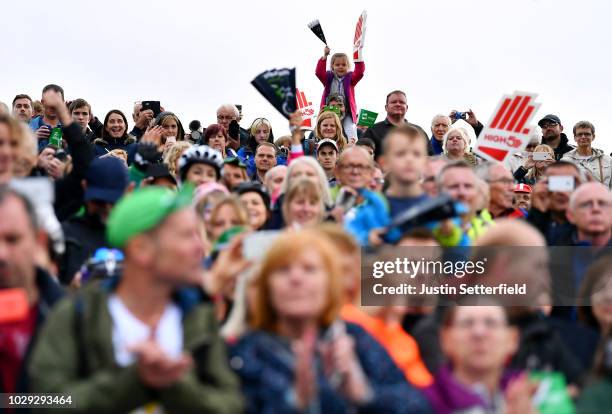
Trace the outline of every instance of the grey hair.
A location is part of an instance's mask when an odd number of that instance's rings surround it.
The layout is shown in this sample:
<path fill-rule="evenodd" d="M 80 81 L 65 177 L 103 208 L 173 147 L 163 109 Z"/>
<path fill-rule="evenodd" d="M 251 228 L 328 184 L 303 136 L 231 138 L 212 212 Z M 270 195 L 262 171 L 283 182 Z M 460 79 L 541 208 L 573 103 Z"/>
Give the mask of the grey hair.
<path fill-rule="evenodd" d="M 612 194 L 610 193 L 610 189 L 600 182 L 595 181 L 579 185 L 576 190 L 571 193 L 569 199 L 569 209 L 573 211 L 576 207 L 577 199 L 582 192 L 587 191 L 590 186 L 598 187 L 606 191 L 608 197 L 612 197 Z"/>
<path fill-rule="evenodd" d="M 219 112 L 220 111 L 226 109 L 231 111 L 235 114 L 236 118 L 238 118 L 240 114 L 238 108 L 233 104 L 226 103 L 219 106 L 217 110 L 217 115 Z"/>
<path fill-rule="evenodd" d="M 291 180 L 290 176 L 295 167 L 300 164 L 306 164 L 313 168 L 317 175 L 319 185 L 325 206 L 331 206 L 333 202 L 326 174 L 315 158 L 308 156 L 303 156 L 292 161 L 290 165 L 288 166 L 286 175 L 281 187 L 281 194 L 286 194 L 291 184 L 290 180 Z"/>
<path fill-rule="evenodd" d="M 4 103 L 5 102 L 0 101 L 0 114 L 10 114 L 8 106 Z"/>
<path fill-rule="evenodd" d="M 452 121 L 450 117 L 447 115 L 441 114 L 437 114 L 432 118 L 431 125 L 432 127 L 434 124 L 436 119 L 440 118 L 444 118 L 444 119 L 448 120 L 449 125 L 452 125 Z"/>
<path fill-rule="evenodd" d="M 503 164 L 499 162 L 494 161 L 494 162 L 489 161 L 478 165 L 475 170 L 477 177 L 486 182 L 488 182 L 490 176 L 490 172 L 493 167 L 496 166 L 501 165 L 503 168 Z"/>

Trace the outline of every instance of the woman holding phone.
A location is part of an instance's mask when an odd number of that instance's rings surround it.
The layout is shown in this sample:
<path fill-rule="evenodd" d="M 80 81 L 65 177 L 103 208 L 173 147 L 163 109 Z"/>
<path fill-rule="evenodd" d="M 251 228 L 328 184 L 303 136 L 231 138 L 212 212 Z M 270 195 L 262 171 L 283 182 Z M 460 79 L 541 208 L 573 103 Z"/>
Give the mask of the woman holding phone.
<path fill-rule="evenodd" d="M 360 327 L 339 321 L 339 310 L 342 299 L 342 274 L 338 260 L 339 253 L 330 240 L 314 229 L 280 234 L 266 254 L 256 275 L 251 331 L 230 348 L 230 364 L 240 377 L 249 413 L 269 412 L 346 413 L 421 413 L 430 412 L 424 397 L 406 381 L 401 372 L 380 345 Z"/>
<path fill-rule="evenodd" d="M 523 165 L 518 168 L 514 173 L 514 177 L 518 182 L 530 185 L 534 185 L 543 175 L 547 167 L 555 162 L 554 151 L 550 146 L 543 144 L 536 146 L 533 152 L 529 154 Z"/>

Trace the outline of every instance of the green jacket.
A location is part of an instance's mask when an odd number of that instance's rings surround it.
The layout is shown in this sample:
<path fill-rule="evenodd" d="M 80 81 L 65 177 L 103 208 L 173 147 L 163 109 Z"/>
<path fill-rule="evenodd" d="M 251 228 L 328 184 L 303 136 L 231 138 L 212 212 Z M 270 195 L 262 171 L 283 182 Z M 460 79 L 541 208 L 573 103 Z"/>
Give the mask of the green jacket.
<path fill-rule="evenodd" d="M 612 379 L 608 378 L 604 378 L 604 379 L 587 386 L 583 391 L 578 400 L 576 406 L 576 414 L 600 414 L 608 411 L 612 405 Z"/>
<path fill-rule="evenodd" d="M 178 382 L 168 388 L 160 390 L 150 389 L 140 381 L 135 364 L 125 367 L 119 367 L 115 361 L 112 340 L 112 322 L 107 303 L 112 290 L 111 283 L 105 283 L 89 285 L 75 297 L 63 300 L 54 309 L 43 328 L 35 347 L 29 368 L 32 392 L 49 393 L 64 393 L 70 395 L 76 408 L 67 408 L 66 413 L 121 413 L 128 412 L 152 402 L 158 402 L 168 413 L 237 413 L 242 411 L 243 403 L 237 379 L 229 368 L 225 345 L 218 333 L 218 328 L 211 305 L 192 299 L 180 301 L 178 294 L 176 302 L 183 312 L 184 349 L 192 354 L 195 366 Z"/>

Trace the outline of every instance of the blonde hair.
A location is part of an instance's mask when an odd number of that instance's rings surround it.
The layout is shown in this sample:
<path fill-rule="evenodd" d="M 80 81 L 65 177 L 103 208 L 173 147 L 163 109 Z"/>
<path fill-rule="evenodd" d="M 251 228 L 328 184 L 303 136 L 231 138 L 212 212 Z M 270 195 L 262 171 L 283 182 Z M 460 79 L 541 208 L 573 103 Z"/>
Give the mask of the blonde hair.
<path fill-rule="evenodd" d="M 15 159 L 12 166 L 14 175 L 22 177 L 28 176 L 37 163 L 38 149 L 37 139 L 27 124 L 15 121 L 15 125 L 8 124 L 9 128 L 14 135 L 17 145 L 14 149 Z"/>
<path fill-rule="evenodd" d="M 255 137 L 258 128 L 262 125 L 266 126 L 269 129 L 268 138 L 272 132 L 272 129 L 271 124 L 267 119 L 263 118 L 258 118 L 253 121 L 253 122 L 250 128 L 250 134 Z"/>
<path fill-rule="evenodd" d="M 274 144 L 279 148 L 284 145 L 282 144 L 288 143 L 290 146 L 292 137 L 289 135 L 285 135 L 278 138 L 274 141 Z"/>
<path fill-rule="evenodd" d="M 443 150 L 444 154 L 448 154 L 447 147 L 447 143 L 449 136 L 453 133 L 459 133 L 465 144 L 464 153 L 470 153 L 470 140 L 468 132 L 464 128 L 460 127 L 453 127 L 451 126 L 443 138 Z"/>
<path fill-rule="evenodd" d="M 248 214 L 242 203 L 240 201 L 235 195 L 227 195 L 218 200 L 218 201 L 213 207 L 210 214 L 210 218 L 207 224 L 207 231 L 208 237 L 212 240 L 210 232 L 210 223 L 214 222 L 216 217 L 219 213 L 222 207 L 226 205 L 230 206 L 234 211 L 240 223 L 238 224 L 241 226 L 249 226 L 249 221 Z"/>
<path fill-rule="evenodd" d="M 301 177 L 292 183 L 284 197 L 282 208 L 282 212 L 285 220 L 287 220 L 289 208 L 289 204 L 295 199 L 299 197 L 304 197 L 319 202 L 321 211 L 320 220 L 322 220 L 325 209 L 325 206 L 321 192 L 318 186 L 306 177 Z"/>
<path fill-rule="evenodd" d="M 168 169 L 172 175 L 178 178 L 178 172 L 176 169 L 176 164 L 183 152 L 192 146 L 192 144 L 186 141 L 178 141 L 169 149 L 164 158 L 164 162 L 168 167 Z"/>
<path fill-rule="evenodd" d="M 320 114 L 317 118 L 317 123 L 315 131 L 315 135 L 318 139 L 322 139 L 321 129 L 321 125 L 323 121 L 329 118 L 333 118 L 336 128 L 336 134 L 333 140 L 337 143 L 339 148 L 339 152 L 342 152 L 344 148 L 347 144 L 347 140 L 343 133 L 342 126 L 339 117 L 335 113 L 330 111 L 327 111 Z"/>
<path fill-rule="evenodd" d="M 346 59 L 347 63 L 347 65 L 350 69 L 351 65 L 351 63 L 349 58 L 347 54 L 345 53 L 335 53 L 331 56 L 330 65 L 332 65 L 333 67 L 334 62 L 338 59 Z"/>
<path fill-rule="evenodd" d="M 545 144 L 540 144 L 535 147 L 535 148 L 533 152 L 545 152 L 549 153 L 552 157 L 552 160 L 556 159 L 555 158 L 554 150 L 549 146 Z M 527 179 L 532 179 L 537 180 L 539 179 L 541 175 L 537 170 L 537 169 L 534 162 L 534 165 L 528 172 L 526 176 Z"/>
<path fill-rule="evenodd" d="M 287 232 L 279 236 L 273 244 L 264 258 L 255 280 L 256 293 L 252 324 L 254 328 L 277 333 L 278 314 L 272 303 L 270 288 L 270 280 L 273 274 L 280 269 L 289 265 L 298 257 L 311 249 L 316 251 L 321 258 L 320 262 L 325 269 L 329 279 L 326 304 L 318 319 L 319 326 L 328 327 L 337 319 L 342 301 L 342 293 L 341 268 L 338 260 L 339 254 L 337 249 L 332 242 L 319 231 L 315 229 L 308 229 L 299 231 Z"/>

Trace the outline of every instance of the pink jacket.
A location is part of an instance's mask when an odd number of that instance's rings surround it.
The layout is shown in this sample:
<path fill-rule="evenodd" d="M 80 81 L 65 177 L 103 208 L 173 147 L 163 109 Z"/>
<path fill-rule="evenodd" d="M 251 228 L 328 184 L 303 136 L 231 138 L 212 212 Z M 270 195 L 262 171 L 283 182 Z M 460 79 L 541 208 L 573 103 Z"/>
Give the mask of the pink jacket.
<path fill-rule="evenodd" d="M 348 72 L 343 78 L 344 94 L 347 98 L 350 109 L 353 122 L 356 123 L 358 115 L 355 99 L 355 92 L 354 87 L 363 77 L 365 70 L 365 62 L 355 62 L 355 67 L 353 71 Z M 326 70 L 327 64 L 327 59 L 322 59 L 320 58 L 317 63 L 315 74 L 324 86 L 325 88 L 323 93 L 320 107 L 322 108 L 325 104 L 326 100 L 330 93 L 331 85 L 333 77 L 333 72 Z"/>

